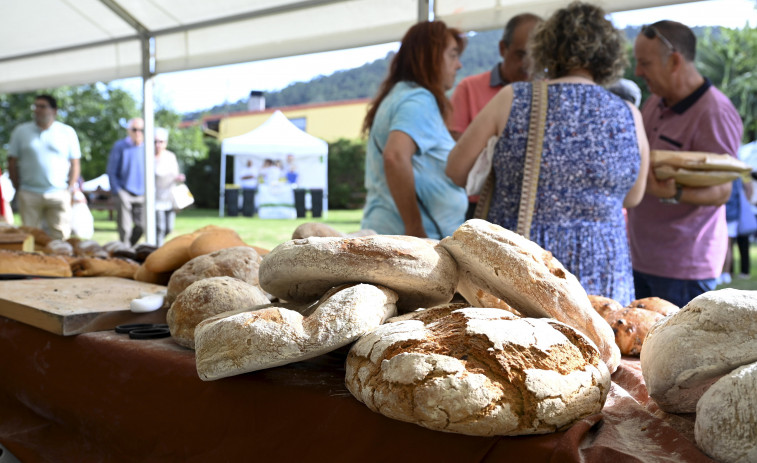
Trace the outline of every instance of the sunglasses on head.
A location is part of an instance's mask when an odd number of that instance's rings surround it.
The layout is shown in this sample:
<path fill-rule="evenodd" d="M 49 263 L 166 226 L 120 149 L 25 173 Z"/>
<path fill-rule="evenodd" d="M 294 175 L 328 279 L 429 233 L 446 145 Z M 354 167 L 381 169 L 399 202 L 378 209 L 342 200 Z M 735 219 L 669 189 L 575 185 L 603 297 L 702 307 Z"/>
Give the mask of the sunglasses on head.
<path fill-rule="evenodd" d="M 641 27 L 641 32 L 647 39 L 654 39 L 655 37 L 659 38 L 662 43 L 672 52 L 676 52 L 677 50 L 673 45 L 655 26 L 649 25 L 645 25 Z"/>

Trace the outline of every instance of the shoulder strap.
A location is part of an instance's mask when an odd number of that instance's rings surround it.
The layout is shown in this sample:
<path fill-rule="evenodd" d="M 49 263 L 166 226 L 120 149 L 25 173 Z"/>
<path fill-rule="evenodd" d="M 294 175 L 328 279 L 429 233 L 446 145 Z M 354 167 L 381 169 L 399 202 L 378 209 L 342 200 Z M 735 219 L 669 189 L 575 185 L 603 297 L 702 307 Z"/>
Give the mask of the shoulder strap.
<path fill-rule="evenodd" d="M 546 81 L 532 83 L 532 99 L 530 119 L 522 186 L 518 215 L 518 220 L 516 232 L 529 239 L 534 207 L 535 203 L 542 155 L 547 106 L 547 85 Z"/>

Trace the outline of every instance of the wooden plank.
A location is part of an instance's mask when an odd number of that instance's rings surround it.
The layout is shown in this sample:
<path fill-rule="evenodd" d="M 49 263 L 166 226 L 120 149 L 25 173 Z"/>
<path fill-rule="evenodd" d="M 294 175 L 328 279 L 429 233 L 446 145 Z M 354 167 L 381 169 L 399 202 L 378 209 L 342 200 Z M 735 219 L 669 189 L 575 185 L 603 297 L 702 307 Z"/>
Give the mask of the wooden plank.
<path fill-rule="evenodd" d="M 88 332 L 109 330 L 120 324 L 129 323 L 165 323 L 167 308 L 145 313 L 134 313 L 130 311 L 131 300 L 138 298 L 144 293 L 154 293 L 161 290 L 166 290 L 164 286 L 115 277 L 82 277 L 80 278 L 61 278 L 14 280 L 0 281 L 0 315 L 37 327 L 50 332 L 66 336 Z"/>

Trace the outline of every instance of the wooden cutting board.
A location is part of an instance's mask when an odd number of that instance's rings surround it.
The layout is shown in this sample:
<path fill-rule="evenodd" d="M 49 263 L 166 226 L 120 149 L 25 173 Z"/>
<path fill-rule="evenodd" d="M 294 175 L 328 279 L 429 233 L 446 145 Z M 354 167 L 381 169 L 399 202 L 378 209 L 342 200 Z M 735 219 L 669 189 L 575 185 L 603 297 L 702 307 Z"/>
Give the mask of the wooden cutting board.
<path fill-rule="evenodd" d="M 166 308 L 146 313 L 134 313 L 130 311 L 131 300 L 141 297 L 141 293 L 152 293 L 167 289 L 163 286 L 115 277 L 75 277 L 73 278 L 50 278 L 11 280 L 0 281 L 0 315 L 37 327 L 50 332 L 66 336 L 89 332 L 112 330 L 119 324 L 132 323 L 166 323 Z"/>

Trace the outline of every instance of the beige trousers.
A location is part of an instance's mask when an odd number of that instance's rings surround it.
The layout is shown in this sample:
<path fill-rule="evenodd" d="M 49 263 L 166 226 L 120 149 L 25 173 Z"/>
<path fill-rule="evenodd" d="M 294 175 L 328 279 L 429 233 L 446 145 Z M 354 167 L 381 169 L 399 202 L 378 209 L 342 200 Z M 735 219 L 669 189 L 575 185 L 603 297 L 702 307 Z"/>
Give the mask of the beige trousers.
<path fill-rule="evenodd" d="M 16 193 L 16 198 L 23 225 L 43 229 L 54 239 L 66 239 L 70 237 L 71 231 L 71 194 L 66 190 L 58 190 L 50 193 L 40 194 L 20 189 Z"/>

